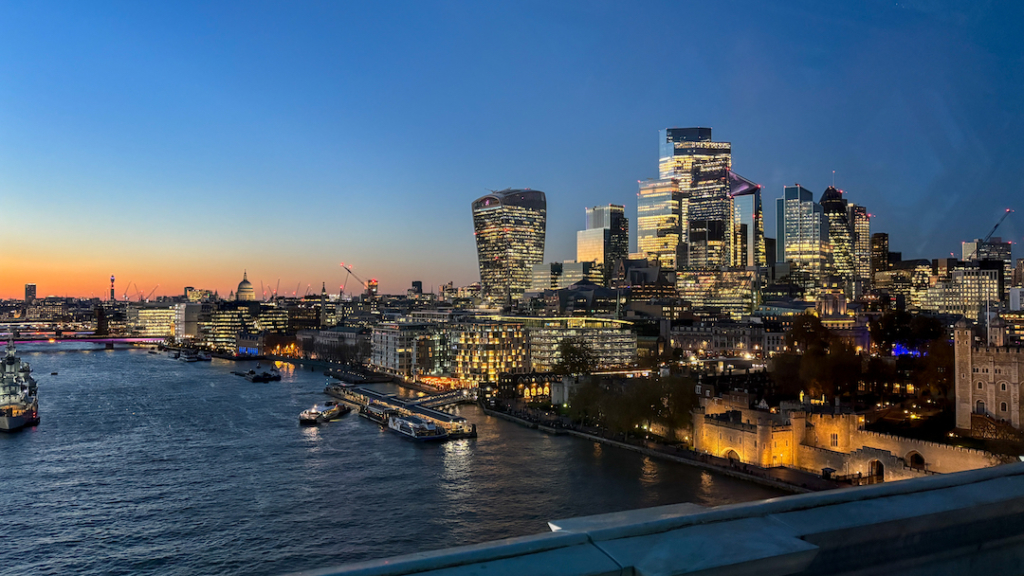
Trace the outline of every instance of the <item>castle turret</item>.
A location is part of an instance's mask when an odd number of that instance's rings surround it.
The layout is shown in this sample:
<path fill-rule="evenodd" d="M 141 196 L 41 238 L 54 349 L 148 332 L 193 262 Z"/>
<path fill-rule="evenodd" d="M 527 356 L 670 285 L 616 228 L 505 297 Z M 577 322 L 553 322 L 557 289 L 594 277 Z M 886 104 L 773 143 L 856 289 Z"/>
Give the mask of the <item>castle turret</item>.
<path fill-rule="evenodd" d="M 973 332 L 965 319 L 961 319 L 955 324 L 954 332 L 955 370 L 954 369 L 955 388 L 956 427 L 960 429 L 971 429 L 972 391 L 971 387 Z"/>
<path fill-rule="evenodd" d="M 1006 336 L 1006 322 L 1000 317 L 998 316 L 990 322 L 989 338 L 990 338 L 989 346 L 994 347 L 1001 347 L 1005 346 Z"/>

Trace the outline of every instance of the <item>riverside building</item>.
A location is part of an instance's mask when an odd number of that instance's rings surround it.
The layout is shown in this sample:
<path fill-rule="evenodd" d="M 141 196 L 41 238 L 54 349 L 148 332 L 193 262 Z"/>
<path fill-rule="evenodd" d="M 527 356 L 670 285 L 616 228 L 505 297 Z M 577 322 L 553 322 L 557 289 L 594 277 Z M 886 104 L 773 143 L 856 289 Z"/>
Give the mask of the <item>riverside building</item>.
<path fill-rule="evenodd" d="M 543 262 L 546 227 L 546 197 L 544 192 L 527 189 L 517 190 L 508 189 L 483 196 L 472 203 L 472 210 L 483 296 L 495 303 L 511 304 L 512 300 L 518 300 L 530 286 L 532 267 Z"/>

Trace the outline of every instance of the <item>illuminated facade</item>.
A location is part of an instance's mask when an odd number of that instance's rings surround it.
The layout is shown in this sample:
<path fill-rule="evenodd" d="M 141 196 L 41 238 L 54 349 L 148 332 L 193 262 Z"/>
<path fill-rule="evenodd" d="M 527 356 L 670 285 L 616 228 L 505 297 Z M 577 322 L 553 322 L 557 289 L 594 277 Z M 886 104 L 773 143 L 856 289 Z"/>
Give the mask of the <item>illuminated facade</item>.
<path fill-rule="evenodd" d="M 514 299 L 518 299 L 530 286 L 532 267 L 543 262 L 546 225 L 546 197 L 542 191 L 508 189 L 481 197 L 472 203 L 472 209 L 483 295 L 495 302 L 509 303 Z"/>
<path fill-rule="evenodd" d="M 597 284 L 601 283 L 603 279 L 603 267 L 598 267 L 592 262 L 569 262 L 540 264 L 533 267 L 532 272 L 530 292 L 540 292 L 565 288 L 583 280 Z"/>
<path fill-rule="evenodd" d="M 848 294 L 852 294 L 852 285 L 856 274 L 853 253 L 853 231 L 849 218 L 848 203 L 840 190 L 830 186 L 824 191 L 819 202 L 827 222 L 828 228 L 828 238 L 831 256 L 830 260 L 831 264 L 829 272 L 841 279 Z"/>
<path fill-rule="evenodd" d="M 865 207 L 853 203 L 849 204 L 848 216 L 852 232 L 854 276 L 860 283 L 862 289 L 870 288 L 872 279 L 871 264 L 871 244 L 870 217 Z"/>
<path fill-rule="evenodd" d="M 731 144 L 726 142 L 713 142 L 711 128 L 667 128 L 659 131 L 659 179 L 676 181 L 688 205 L 683 223 L 688 251 L 685 266 L 697 268 L 714 268 L 731 265 L 733 237 L 733 205 L 730 193 L 729 171 L 731 166 Z"/>
<path fill-rule="evenodd" d="M 509 322 L 482 322 L 461 324 L 453 328 L 452 344 L 455 350 L 454 377 L 478 385 L 482 383 L 497 382 L 499 374 L 504 373 L 516 374 L 529 372 L 529 355 L 526 331 L 521 323 Z"/>
<path fill-rule="evenodd" d="M 875 276 L 874 281 L 875 288 L 887 290 L 892 296 L 903 295 L 906 305 L 916 308 L 924 309 L 928 295 L 928 291 L 932 285 L 932 266 L 930 260 L 921 260 L 903 261 L 896 263 L 887 270 L 878 272 Z"/>
<path fill-rule="evenodd" d="M 784 187 L 783 197 L 776 200 L 777 234 L 777 263 L 789 262 L 792 268 L 791 277 L 794 283 L 800 285 L 808 296 L 814 296 L 821 283 L 827 261 L 828 231 L 828 224 L 820 205 L 814 202 L 812 193 L 798 184 Z"/>
<path fill-rule="evenodd" d="M 592 207 L 586 209 L 586 229 L 577 232 L 577 262 L 592 262 L 601 267 L 603 284 L 607 285 L 616 262 L 629 256 L 629 240 L 628 221 L 624 215 L 624 206 L 616 205 Z"/>
<path fill-rule="evenodd" d="M 432 327 L 426 324 L 390 323 L 373 327 L 370 339 L 371 351 L 370 364 L 375 370 L 405 378 L 411 378 L 424 373 L 432 373 L 435 353 L 433 348 Z"/>
<path fill-rule="evenodd" d="M 132 333 L 144 337 L 171 337 L 175 335 L 176 310 L 172 307 L 139 307 L 133 306 L 128 309 L 129 323 Z"/>
<path fill-rule="evenodd" d="M 565 338 L 580 338 L 587 342 L 593 354 L 596 367 L 603 369 L 630 366 L 635 365 L 637 358 L 637 338 L 629 323 L 607 319 L 580 317 L 569 318 L 544 318 L 542 324 L 532 325 L 527 328 L 530 346 L 530 360 L 533 370 L 540 372 L 550 372 L 555 370 L 561 360 L 560 345 Z"/>
<path fill-rule="evenodd" d="M 756 268 L 750 269 L 727 269 L 702 271 L 692 270 L 678 272 L 676 276 L 676 288 L 680 298 L 691 303 L 694 308 L 720 308 L 734 318 L 752 313 L 757 306 L 757 292 L 760 279 Z"/>
<path fill-rule="evenodd" d="M 974 268 L 955 268 L 948 279 L 937 279 L 926 291 L 921 308 L 935 313 L 961 315 L 975 321 L 982 321 L 986 308 L 999 302 L 999 280 L 1000 270 Z"/>
<path fill-rule="evenodd" d="M 668 270 L 674 270 L 687 266 L 687 243 L 686 228 L 688 204 L 688 198 L 681 190 L 678 180 L 668 180 L 648 180 L 640 183 L 638 195 L 637 232 L 637 248 L 648 260 L 657 260 L 661 267 Z"/>
<path fill-rule="evenodd" d="M 730 192 L 732 196 L 734 221 L 733 226 L 734 235 L 732 263 L 733 267 L 767 266 L 764 232 L 761 190 L 761 186 L 750 181 L 730 170 L 729 174 Z"/>
<path fill-rule="evenodd" d="M 1012 285 L 1013 270 L 1012 251 L 1012 246 L 1010 242 L 1003 242 L 1000 237 L 993 237 L 987 242 L 977 239 L 971 242 L 962 242 L 962 260 L 967 261 L 998 261 L 1002 263 L 1002 290 L 1000 300 L 1008 297 L 1009 289 Z"/>
<path fill-rule="evenodd" d="M 874 283 L 874 276 L 877 272 L 889 269 L 889 238 L 887 233 L 874 233 L 871 237 L 871 271 L 872 283 Z"/>

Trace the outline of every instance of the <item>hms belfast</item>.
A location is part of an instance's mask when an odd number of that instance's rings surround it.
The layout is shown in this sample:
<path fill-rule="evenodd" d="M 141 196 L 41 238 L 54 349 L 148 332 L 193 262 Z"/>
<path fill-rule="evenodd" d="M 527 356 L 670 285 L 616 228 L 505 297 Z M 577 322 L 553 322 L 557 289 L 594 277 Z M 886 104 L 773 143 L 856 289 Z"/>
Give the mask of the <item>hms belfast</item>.
<path fill-rule="evenodd" d="M 16 355 L 16 349 L 12 340 L 7 343 L 5 355 L 0 363 L 0 432 L 13 432 L 26 426 L 38 424 L 40 420 L 38 414 L 38 407 L 36 395 L 36 383 L 30 374 L 31 369 L 28 363 L 23 363 Z"/>

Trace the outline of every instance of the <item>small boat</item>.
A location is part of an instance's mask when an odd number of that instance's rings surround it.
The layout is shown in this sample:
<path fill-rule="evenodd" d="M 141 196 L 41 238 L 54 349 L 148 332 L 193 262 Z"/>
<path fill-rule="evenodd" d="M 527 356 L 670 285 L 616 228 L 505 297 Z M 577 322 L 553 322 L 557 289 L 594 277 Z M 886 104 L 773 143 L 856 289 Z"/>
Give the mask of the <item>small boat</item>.
<path fill-rule="evenodd" d="M 328 403 L 322 408 L 316 404 L 311 408 L 300 413 L 299 418 L 300 425 L 314 425 L 338 419 L 351 411 L 349 406 L 339 403 Z"/>
<path fill-rule="evenodd" d="M 58 374 L 58 372 L 51 372 L 51 376 L 57 376 Z"/>
<path fill-rule="evenodd" d="M 212 361 L 212 356 L 210 353 L 206 352 L 199 352 L 196 357 L 198 361 Z"/>
<path fill-rule="evenodd" d="M 393 414 L 388 419 L 388 429 L 408 439 L 416 441 L 439 441 L 447 439 L 448 435 L 446 431 L 432 423 L 414 416 L 400 416 Z"/>
<path fill-rule="evenodd" d="M 180 361 L 189 363 L 193 362 L 197 362 L 199 360 L 198 355 L 195 351 L 189 350 L 184 350 L 177 359 Z"/>
<path fill-rule="evenodd" d="M 299 416 L 299 423 L 302 425 L 314 425 L 319 424 L 319 420 L 321 413 L 316 405 L 312 408 L 301 412 Z"/>

